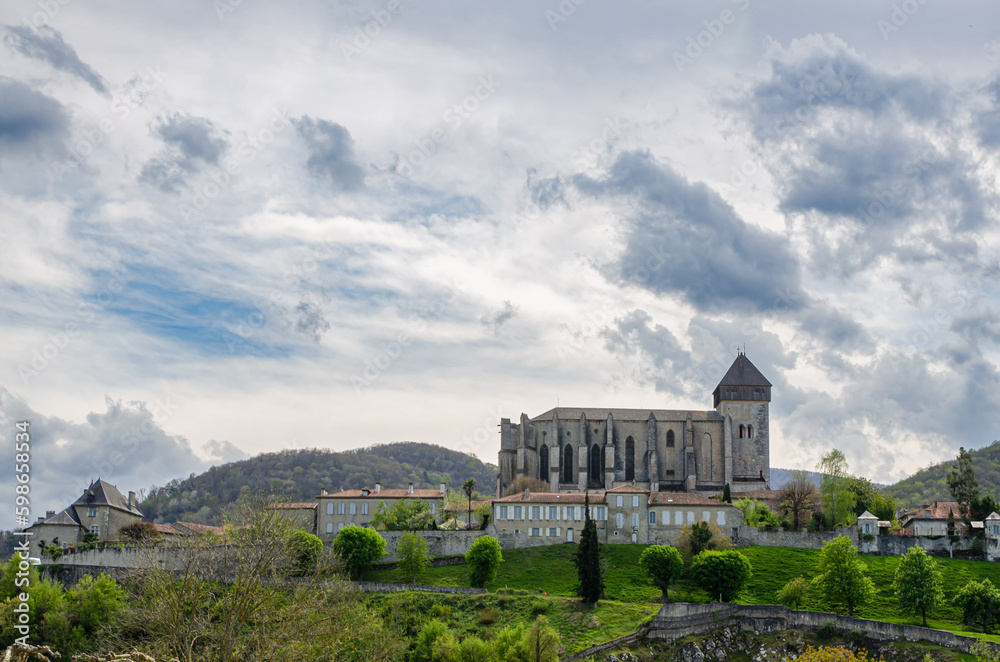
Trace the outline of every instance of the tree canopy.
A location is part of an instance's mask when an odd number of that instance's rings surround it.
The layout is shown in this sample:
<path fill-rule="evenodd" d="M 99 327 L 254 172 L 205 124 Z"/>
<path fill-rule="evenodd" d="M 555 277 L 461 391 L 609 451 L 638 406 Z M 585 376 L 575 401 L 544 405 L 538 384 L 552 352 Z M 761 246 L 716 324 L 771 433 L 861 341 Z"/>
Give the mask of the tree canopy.
<path fill-rule="evenodd" d="M 835 539 L 825 543 L 821 553 L 818 567 L 819 573 L 812 582 L 819 587 L 827 601 L 834 607 L 847 607 L 849 616 L 853 617 L 855 608 L 862 606 L 871 600 L 875 593 L 874 584 L 867 576 L 866 566 L 857 556 L 857 549 L 846 536 L 839 536 Z"/>
<path fill-rule="evenodd" d="M 378 532 L 371 528 L 349 525 L 339 532 L 334 540 L 333 547 L 334 554 L 343 565 L 351 577 L 359 578 L 377 562 L 385 553 L 385 541 Z"/>
<path fill-rule="evenodd" d="M 667 600 L 669 586 L 675 579 L 679 578 L 683 570 L 683 561 L 678 549 L 668 545 L 652 545 L 644 550 L 640 557 L 639 563 L 642 568 L 656 585 L 661 589 L 663 601 Z"/>
<path fill-rule="evenodd" d="M 921 615 L 923 622 L 923 626 L 927 628 L 927 614 L 934 611 L 943 601 L 944 597 L 940 570 L 936 561 L 927 555 L 921 547 L 915 545 L 902 557 L 896 571 L 893 585 L 901 611 Z"/>
<path fill-rule="evenodd" d="M 729 602 L 746 586 L 753 574 L 750 562 L 744 555 L 734 550 L 724 551 L 705 551 L 695 557 L 690 569 L 691 575 L 700 586 L 713 597 L 719 596 L 723 602 Z"/>

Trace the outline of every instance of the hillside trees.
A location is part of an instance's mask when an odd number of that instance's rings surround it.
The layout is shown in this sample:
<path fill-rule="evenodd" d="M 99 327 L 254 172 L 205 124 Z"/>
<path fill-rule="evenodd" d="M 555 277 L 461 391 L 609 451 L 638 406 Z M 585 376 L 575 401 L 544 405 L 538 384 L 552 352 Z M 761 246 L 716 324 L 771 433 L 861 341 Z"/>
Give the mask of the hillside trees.
<path fill-rule="evenodd" d="M 678 549 L 686 562 L 690 562 L 700 553 L 707 550 L 718 550 L 726 548 L 730 545 L 729 539 L 723 535 L 720 528 L 713 521 L 703 521 L 682 527 L 678 543 Z"/>
<path fill-rule="evenodd" d="M 978 484 L 972 464 L 971 453 L 961 446 L 957 458 L 957 465 L 949 469 L 946 478 L 947 484 L 953 498 L 959 505 L 960 515 L 966 525 L 966 531 L 970 530 L 970 526 L 972 519 L 972 504 L 977 500 L 979 495 Z"/>
<path fill-rule="evenodd" d="M 465 558 L 469 568 L 469 578 L 471 586 L 481 588 L 487 583 L 494 580 L 500 564 L 503 560 L 500 546 L 497 540 L 490 536 L 481 536 L 476 539 L 465 554 Z"/>
<path fill-rule="evenodd" d="M 668 598 L 668 590 L 671 583 L 680 576 L 683 570 L 683 561 L 677 549 L 668 545 L 652 545 L 643 551 L 639 561 L 640 565 L 662 592 L 662 599 L 665 603 Z"/>
<path fill-rule="evenodd" d="M 812 581 L 821 589 L 827 601 L 836 607 L 842 606 L 847 608 L 849 616 L 853 617 L 855 608 L 862 606 L 873 598 L 875 591 L 873 582 L 868 578 L 864 563 L 857 558 L 857 549 L 846 536 L 841 536 L 824 544 L 818 566 L 819 573 Z"/>
<path fill-rule="evenodd" d="M 597 603 L 604 593 L 604 580 L 599 541 L 597 532 L 596 523 L 591 516 L 589 501 L 589 493 L 585 497 L 585 523 L 575 557 L 575 562 L 579 584 L 578 592 L 586 603 Z"/>
<path fill-rule="evenodd" d="M 398 566 L 405 575 L 412 577 L 414 585 L 419 575 L 426 569 L 430 562 L 428 545 L 425 539 L 412 532 L 407 532 L 401 539 L 397 547 Z"/>
<path fill-rule="evenodd" d="M 371 528 L 349 525 L 339 532 L 333 543 L 333 552 L 336 557 L 343 565 L 349 575 L 353 578 L 361 578 L 365 571 L 369 570 L 385 553 L 385 541 L 379 533 Z"/>
<path fill-rule="evenodd" d="M 431 511 L 430 506 L 426 501 L 419 499 L 402 499 L 389 506 L 383 501 L 379 502 L 372 517 L 372 526 L 377 529 L 411 531 L 430 529 L 434 522 L 434 516 Z"/>
<path fill-rule="evenodd" d="M 897 567 L 893 587 L 896 593 L 901 611 L 921 615 L 923 626 L 927 628 L 927 614 L 934 611 L 944 599 L 941 574 L 937 564 L 921 547 L 915 546 L 908 550 Z"/>
<path fill-rule="evenodd" d="M 804 471 L 795 471 L 791 480 L 785 483 L 780 492 L 780 504 L 785 513 L 791 520 L 793 530 L 800 531 L 805 525 L 816 505 L 817 495 L 816 487 Z"/>
<path fill-rule="evenodd" d="M 821 459 L 817 466 L 818 470 L 824 474 L 820 486 L 826 523 L 831 528 L 844 524 L 851 524 L 855 505 L 855 496 L 851 488 L 851 477 L 847 472 L 848 465 L 844 454 L 837 449 L 833 449 Z"/>
<path fill-rule="evenodd" d="M 752 568 L 748 559 L 742 554 L 734 550 L 725 551 L 705 551 L 695 557 L 690 569 L 691 575 L 699 585 L 714 598 L 718 595 L 723 602 L 730 602 L 746 585 L 752 576 Z"/>

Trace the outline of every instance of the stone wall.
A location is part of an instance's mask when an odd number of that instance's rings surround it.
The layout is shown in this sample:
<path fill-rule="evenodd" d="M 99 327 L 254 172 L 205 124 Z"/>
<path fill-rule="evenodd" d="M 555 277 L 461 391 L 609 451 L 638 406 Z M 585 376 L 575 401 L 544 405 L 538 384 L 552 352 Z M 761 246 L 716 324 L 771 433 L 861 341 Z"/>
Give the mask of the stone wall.
<path fill-rule="evenodd" d="M 860 631 L 868 638 L 879 642 L 900 641 L 927 641 L 950 649 L 967 652 L 979 638 L 959 635 L 947 631 L 854 618 L 823 612 L 797 611 L 781 606 L 756 605 L 675 603 L 664 605 L 649 626 L 647 638 L 672 641 L 688 635 L 702 635 L 730 621 L 738 622 L 741 628 L 760 634 L 779 632 L 787 629 L 816 630 L 830 622 L 844 631 Z M 1000 652 L 1000 645 L 993 644 L 996 651 Z"/>
<path fill-rule="evenodd" d="M 128 568 L 132 569 L 148 567 L 153 563 L 162 568 L 174 570 L 179 569 L 179 548 L 168 545 L 153 547 L 117 546 L 87 550 L 82 550 L 63 555 L 54 562 L 50 558 L 41 559 L 45 562 L 52 562 L 60 566 L 76 566 L 114 568 Z"/>
<path fill-rule="evenodd" d="M 777 546 L 813 549 L 821 549 L 825 543 L 841 536 L 849 537 L 854 545 L 858 545 L 858 533 L 856 527 L 838 528 L 834 531 L 820 532 L 796 531 L 761 531 L 755 526 L 740 525 L 737 538 L 734 542 L 736 546 Z"/>
<path fill-rule="evenodd" d="M 491 534 L 489 526 L 487 531 L 454 531 L 432 530 L 414 532 L 427 542 L 430 555 L 436 557 L 441 556 L 464 555 L 477 537 Z M 386 541 L 386 555 L 381 561 L 392 562 L 397 560 L 396 553 L 399 542 L 407 532 L 403 531 L 378 531 Z"/>
<path fill-rule="evenodd" d="M 878 536 L 873 542 L 860 541 L 859 551 L 866 553 L 876 553 L 881 555 L 902 556 L 911 548 L 915 546 L 922 547 L 927 553 L 938 553 L 945 552 L 949 554 L 953 551 L 968 550 L 972 547 L 972 539 L 961 538 L 953 544 L 948 537 L 930 538 L 923 536 Z"/>

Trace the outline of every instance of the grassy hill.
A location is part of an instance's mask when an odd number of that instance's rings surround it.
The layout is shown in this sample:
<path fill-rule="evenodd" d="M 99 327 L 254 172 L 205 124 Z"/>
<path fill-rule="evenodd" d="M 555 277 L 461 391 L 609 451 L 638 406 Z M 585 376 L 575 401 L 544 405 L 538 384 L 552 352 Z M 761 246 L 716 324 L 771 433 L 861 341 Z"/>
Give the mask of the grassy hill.
<path fill-rule="evenodd" d="M 537 595 L 539 589 L 557 598 L 573 597 L 576 578 L 572 557 L 578 545 L 565 543 L 557 545 L 506 550 L 496 580 L 486 586 L 491 592 L 506 588 L 523 590 Z M 789 581 L 799 576 L 809 580 L 815 577 L 820 550 L 777 547 L 747 547 L 737 549 L 751 561 L 754 574 L 747 589 L 736 602 L 747 604 L 777 604 L 776 593 Z M 608 599 L 623 604 L 652 604 L 659 599 L 659 590 L 648 583 L 638 564 L 639 557 L 646 546 L 627 544 L 602 545 L 607 560 L 606 589 Z M 988 578 L 995 584 L 1000 584 L 1000 563 L 935 558 L 942 572 L 945 604 L 927 619 L 930 627 L 968 634 L 979 634 L 961 622 L 961 612 L 950 601 L 967 581 Z M 920 618 L 900 613 L 891 587 L 900 558 L 861 555 L 878 592 L 872 603 L 854 611 L 857 617 L 889 622 L 920 625 Z M 467 565 L 447 565 L 430 567 L 420 579 L 423 584 L 450 586 L 468 586 Z M 689 602 L 711 602 L 710 597 L 685 576 L 670 589 L 672 601 Z M 374 581 L 407 582 L 398 570 L 376 570 L 365 577 Z M 802 608 L 817 611 L 832 611 L 814 590 Z M 990 640 L 1000 641 L 1000 637 L 993 635 Z"/>
<path fill-rule="evenodd" d="M 163 487 L 153 487 L 139 506 L 147 518 L 159 522 L 187 521 L 219 525 L 223 511 L 236 501 L 244 490 L 275 494 L 288 501 L 311 501 L 323 488 L 332 491 L 373 486 L 376 481 L 389 488 L 405 487 L 412 481 L 417 488 L 436 488 L 441 481 L 456 489 L 468 478 L 475 478 L 479 492 L 491 495 L 495 490 L 496 467 L 464 453 L 425 443 L 402 442 L 340 452 L 323 449 L 290 450 L 259 455 L 255 457 L 214 467 L 202 474 L 172 481 Z"/>
<path fill-rule="evenodd" d="M 885 488 L 884 492 L 896 498 L 897 503 L 905 507 L 914 507 L 937 501 L 952 500 L 945 479 L 948 468 L 955 466 L 955 460 L 930 466 L 905 479 Z M 981 495 L 988 494 L 996 498 L 1000 495 L 1000 441 L 995 441 L 990 445 L 983 448 L 969 451 Z"/>

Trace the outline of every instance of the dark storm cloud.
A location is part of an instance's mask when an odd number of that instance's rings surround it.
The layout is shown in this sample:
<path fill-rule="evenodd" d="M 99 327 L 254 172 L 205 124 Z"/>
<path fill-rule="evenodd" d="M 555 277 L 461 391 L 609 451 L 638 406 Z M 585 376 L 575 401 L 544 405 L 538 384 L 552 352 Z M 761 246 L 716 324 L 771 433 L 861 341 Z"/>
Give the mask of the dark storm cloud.
<path fill-rule="evenodd" d="M 305 166 L 309 172 L 328 183 L 335 191 L 354 191 L 363 187 L 365 176 L 364 171 L 356 159 L 353 140 L 345 127 L 323 119 L 313 119 L 307 115 L 293 122 L 301 138 L 307 143 L 310 154 Z"/>
<path fill-rule="evenodd" d="M 296 331 L 312 338 L 313 341 L 318 343 L 331 326 L 324 316 L 324 312 L 321 306 L 307 299 L 303 298 L 296 307 L 295 311 L 297 316 L 295 323 L 295 329 Z"/>
<path fill-rule="evenodd" d="M 43 26 L 35 30 L 25 24 L 24 26 L 7 26 L 4 41 L 24 56 L 46 62 L 56 69 L 70 74 L 84 81 L 100 94 L 110 96 L 106 82 L 92 67 L 81 61 L 74 49 L 65 42 L 60 32 L 49 26 Z"/>
<path fill-rule="evenodd" d="M 691 353 L 684 349 L 677 337 L 666 327 L 656 323 L 646 311 L 637 309 L 618 319 L 601 333 L 606 349 L 624 359 L 633 373 L 627 377 L 637 383 L 652 383 L 657 390 L 678 395 L 687 394 L 695 376 Z"/>
<path fill-rule="evenodd" d="M 983 189 L 976 172 L 977 165 L 961 144 L 961 127 L 954 126 L 952 108 L 957 102 L 949 88 L 914 77 L 879 72 L 837 38 L 813 36 L 773 55 L 770 78 L 754 85 L 740 106 L 760 144 L 762 156 L 776 182 L 781 210 L 800 223 L 810 245 L 810 271 L 847 277 L 871 267 L 886 258 L 913 264 L 969 258 L 976 248 L 964 234 L 977 231 L 988 223 L 995 209 L 995 196 Z"/>
<path fill-rule="evenodd" d="M 68 136 L 69 124 L 69 115 L 58 101 L 32 89 L 23 83 L 0 75 L 0 143 L 8 148 L 59 144 Z"/>
<path fill-rule="evenodd" d="M 205 118 L 175 114 L 169 117 L 161 119 L 153 131 L 167 146 L 162 152 L 148 161 L 143 167 L 140 174 L 140 180 L 157 186 L 167 192 L 176 193 L 185 182 L 188 175 L 199 172 L 204 166 L 218 166 L 229 145 L 222 130 L 212 122 Z"/>
<path fill-rule="evenodd" d="M 800 285 L 798 264 L 785 238 L 745 223 L 730 205 L 704 183 L 692 183 L 665 165 L 656 162 L 647 152 L 623 153 L 603 179 L 596 180 L 579 174 L 573 181 L 583 193 L 598 197 L 623 198 L 633 203 L 627 219 L 626 250 L 614 267 L 620 279 L 633 282 L 656 292 L 678 292 L 697 308 L 705 310 L 731 310 L 735 307 L 763 311 L 779 308 L 797 310 L 807 303 Z"/>
<path fill-rule="evenodd" d="M 204 468 L 204 464 L 193 452 L 187 439 L 166 433 L 161 425 L 183 405 L 172 394 L 151 403 L 125 403 L 106 398 L 106 412 L 91 412 L 83 423 L 74 423 L 34 411 L 26 402 L 0 386 L 0 421 L 5 429 L 13 430 L 15 421 L 29 421 L 32 447 L 32 491 L 37 510 L 60 509 L 79 496 L 91 480 L 100 477 L 118 486 L 121 491 L 137 491 Z M 0 481 L 0 488 L 13 492 L 13 475 Z"/>

